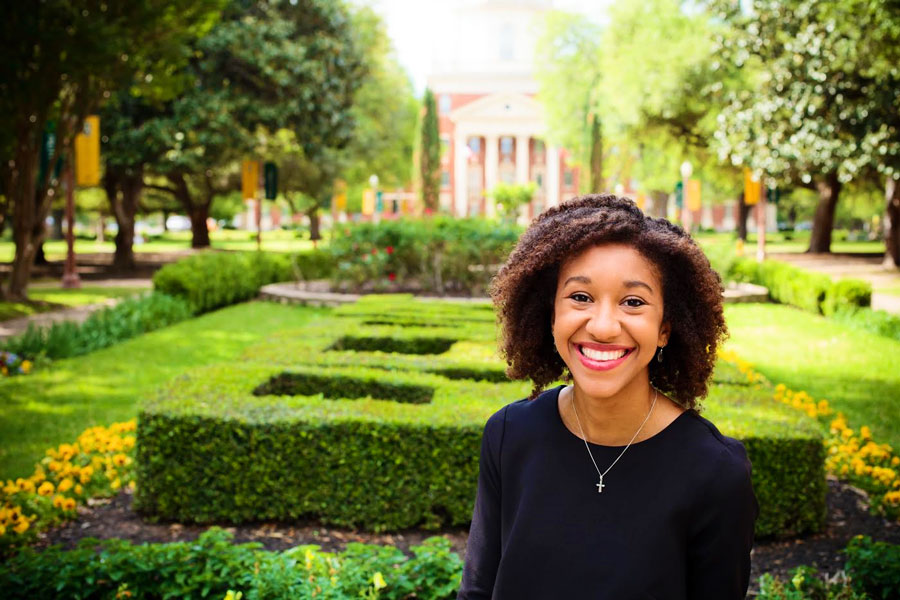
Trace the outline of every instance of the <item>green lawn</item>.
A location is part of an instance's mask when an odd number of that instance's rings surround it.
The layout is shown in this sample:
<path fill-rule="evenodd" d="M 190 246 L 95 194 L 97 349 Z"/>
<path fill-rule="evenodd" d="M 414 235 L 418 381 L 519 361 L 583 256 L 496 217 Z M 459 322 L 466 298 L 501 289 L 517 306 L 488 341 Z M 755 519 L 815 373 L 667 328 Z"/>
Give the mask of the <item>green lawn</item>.
<path fill-rule="evenodd" d="M 766 237 L 766 250 L 770 253 L 802 253 L 807 250 L 810 236 L 809 232 L 797 232 L 791 233 L 779 232 L 777 233 L 768 233 Z M 873 253 L 884 252 L 884 241 L 840 241 L 839 236 L 836 232 L 832 239 L 831 248 L 832 253 Z M 693 236 L 704 247 L 727 245 L 734 248 L 736 233 L 699 233 Z M 756 234 L 748 234 L 747 241 L 745 245 L 745 253 L 752 256 L 756 249 L 757 239 Z"/>
<path fill-rule="evenodd" d="M 219 310 L 84 356 L 55 362 L 49 369 L 26 376 L 0 379 L 0 479 L 31 475 L 36 461 L 42 457 L 46 449 L 63 442 L 72 442 L 87 427 L 127 420 L 137 416 L 136 403 L 171 378 L 193 367 L 237 360 L 244 350 L 274 333 L 302 326 L 308 320 L 324 313 L 325 309 L 313 309 L 261 302 L 250 302 Z"/>
<path fill-rule="evenodd" d="M 900 341 L 854 330 L 825 318 L 783 305 L 767 304 L 734 304 L 726 306 L 726 317 L 731 336 L 726 346 L 751 363 L 774 383 L 782 383 L 795 390 L 805 390 L 818 399 L 827 399 L 832 407 L 845 413 L 852 427 L 870 426 L 877 441 L 889 443 L 896 451 L 900 449 Z"/>
<path fill-rule="evenodd" d="M 312 242 L 307 239 L 298 239 L 296 231 L 284 230 L 275 230 L 262 232 L 262 250 L 285 252 L 295 252 L 312 248 Z M 255 232 L 228 230 L 210 231 L 210 240 L 212 248 L 234 250 L 256 250 Z M 190 248 L 191 240 L 191 232 L 167 232 L 161 238 L 141 244 L 134 244 L 134 250 L 138 253 L 145 252 L 162 253 Z M 104 243 L 79 239 L 75 241 L 75 253 L 113 253 L 115 249 L 113 238 L 109 238 Z M 65 240 L 47 240 L 44 245 L 44 250 L 48 260 L 62 260 L 66 257 L 67 247 Z M 0 262 L 11 262 L 14 256 L 15 248 L 11 241 L 4 240 L 0 242 Z M 308 238 L 308 233 L 304 231 L 302 235 Z"/>
<path fill-rule="evenodd" d="M 0 321 L 68 307 L 99 303 L 111 298 L 127 297 L 151 289 L 139 287 L 115 287 L 93 286 L 88 285 L 80 288 L 64 289 L 60 287 L 41 287 L 29 286 L 28 295 L 31 300 L 41 301 L 41 304 L 16 303 L 12 302 L 0 302 Z"/>

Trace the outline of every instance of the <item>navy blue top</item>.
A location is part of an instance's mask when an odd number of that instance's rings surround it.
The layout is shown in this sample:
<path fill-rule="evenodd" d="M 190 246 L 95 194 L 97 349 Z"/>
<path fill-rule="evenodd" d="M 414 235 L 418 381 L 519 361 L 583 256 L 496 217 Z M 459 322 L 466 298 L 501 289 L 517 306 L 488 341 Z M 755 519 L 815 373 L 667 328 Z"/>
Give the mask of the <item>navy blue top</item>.
<path fill-rule="evenodd" d="M 560 387 L 545 391 L 532 401 L 522 400 L 506 405 L 487 420 L 482 441 L 477 497 L 469 535 L 459 599 L 577 599 L 736 600 L 746 598 L 754 524 L 760 510 L 751 486 L 751 466 L 742 443 L 724 435 L 694 410 L 686 410 L 658 434 L 632 445 L 605 477 L 603 493 L 597 493 L 598 474 L 581 440 L 566 427 L 557 410 Z M 625 447 L 589 445 L 602 473 Z"/>

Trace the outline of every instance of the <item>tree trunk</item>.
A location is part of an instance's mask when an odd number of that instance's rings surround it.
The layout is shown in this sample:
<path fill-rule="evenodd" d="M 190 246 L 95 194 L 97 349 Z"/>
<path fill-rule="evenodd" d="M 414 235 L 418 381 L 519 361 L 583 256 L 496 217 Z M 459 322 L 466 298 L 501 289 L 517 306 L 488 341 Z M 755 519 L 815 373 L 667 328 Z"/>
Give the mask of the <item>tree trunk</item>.
<path fill-rule="evenodd" d="M 45 266 L 50 264 L 46 257 L 44 250 L 44 241 L 41 241 L 41 243 L 37 245 L 37 249 L 35 253 L 34 262 L 34 266 Z"/>
<path fill-rule="evenodd" d="M 885 251 L 884 263 L 885 268 L 900 268 L 900 183 L 896 180 L 889 177 L 886 182 L 885 192 L 886 198 L 886 207 L 884 225 Z"/>
<path fill-rule="evenodd" d="M 667 207 L 669 195 L 664 191 L 650 191 L 650 198 L 651 206 L 648 214 L 653 217 L 660 218 L 666 218 L 667 214 Z"/>
<path fill-rule="evenodd" d="M 740 192 L 738 199 L 737 230 L 738 238 L 746 243 L 748 233 L 747 228 L 747 220 L 749 215 L 750 207 L 745 202 L 745 197 L 744 192 Z"/>
<path fill-rule="evenodd" d="M 143 187 L 143 165 L 121 170 L 107 165 L 106 175 L 104 179 L 104 185 L 112 213 L 116 221 L 118 228 L 115 240 L 116 245 L 113 263 L 113 270 L 119 272 L 133 272 L 136 267 L 133 247 L 135 218 Z"/>
<path fill-rule="evenodd" d="M 51 238 L 57 240 L 61 240 L 65 237 L 62 226 L 62 222 L 65 215 L 65 209 L 63 208 L 52 209 L 53 225 Z"/>
<path fill-rule="evenodd" d="M 207 221 L 209 214 L 210 200 L 195 204 L 183 173 L 175 173 L 168 176 L 169 180 L 174 186 L 174 196 L 187 213 L 191 221 L 192 237 L 191 248 L 209 248 L 210 242 Z"/>
<path fill-rule="evenodd" d="M 169 211 L 165 209 L 162 210 L 163 218 L 163 222 L 162 229 L 163 227 L 163 232 L 167 232 L 168 231 L 167 226 L 167 220 L 169 216 Z"/>
<path fill-rule="evenodd" d="M 602 134 L 600 118 L 596 114 L 592 116 L 590 160 L 591 193 L 599 193 L 603 191 L 604 185 L 602 170 Z"/>
<path fill-rule="evenodd" d="M 320 219 L 318 211 L 318 206 L 316 205 L 307 210 L 306 214 L 309 219 L 310 225 L 310 240 L 316 242 L 321 239 L 320 228 Z"/>
<path fill-rule="evenodd" d="M 837 174 L 833 172 L 816 182 L 819 199 L 815 214 L 808 253 L 829 253 L 836 205 L 842 185 L 838 179 Z"/>

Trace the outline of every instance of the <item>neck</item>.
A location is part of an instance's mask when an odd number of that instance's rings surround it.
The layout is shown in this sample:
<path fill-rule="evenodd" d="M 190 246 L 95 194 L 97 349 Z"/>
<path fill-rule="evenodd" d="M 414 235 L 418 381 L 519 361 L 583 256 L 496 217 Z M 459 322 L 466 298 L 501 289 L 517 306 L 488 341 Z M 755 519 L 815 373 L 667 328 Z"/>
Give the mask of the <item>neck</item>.
<path fill-rule="evenodd" d="M 577 418 L 588 441 L 605 445 L 626 445 L 647 417 L 653 403 L 655 393 L 649 382 L 649 377 L 638 377 L 614 396 L 599 398 L 589 396 L 575 384 L 570 390 L 570 401 L 576 403 Z M 634 441 L 641 440 L 640 434 Z"/>

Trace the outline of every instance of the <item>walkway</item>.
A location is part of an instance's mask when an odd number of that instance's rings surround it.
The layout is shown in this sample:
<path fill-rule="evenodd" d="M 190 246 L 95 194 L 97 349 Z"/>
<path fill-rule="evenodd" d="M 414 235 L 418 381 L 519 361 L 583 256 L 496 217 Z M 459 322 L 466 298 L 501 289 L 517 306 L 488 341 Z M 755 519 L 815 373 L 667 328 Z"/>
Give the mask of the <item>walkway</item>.
<path fill-rule="evenodd" d="M 900 315 L 900 270 L 885 268 L 882 264 L 883 259 L 881 255 L 780 253 L 768 255 L 771 259 L 789 263 L 802 268 L 827 274 L 834 279 L 853 278 L 867 281 L 873 285 L 872 308 L 883 310 Z M 881 293 L 878 289 L 889 289 L 892 293 Z"/>
<path fill-rule="evenodd" d="M 114 305 L 123 298 L 113 298 L 100 303 L 79 306 L 20 317 L 0 322 L 0 341 L 9 337 L 17 336 L 25 332 L 30 324 L 34 324 L 38 326 L 48 326 L 56 322 L 67 321 L 82 322 L 94 311 Z M 136 293 L 143 289 L 151 289 L 153 281 L 149 279 L 138 278 L 134 279 L 115 279 L 93 280 L 82 284 L 99 287 L 134 287 Z M 30 285 L 29 287 L 35 289 L 59 288 L 59 282 L 42 282 Z"/>

